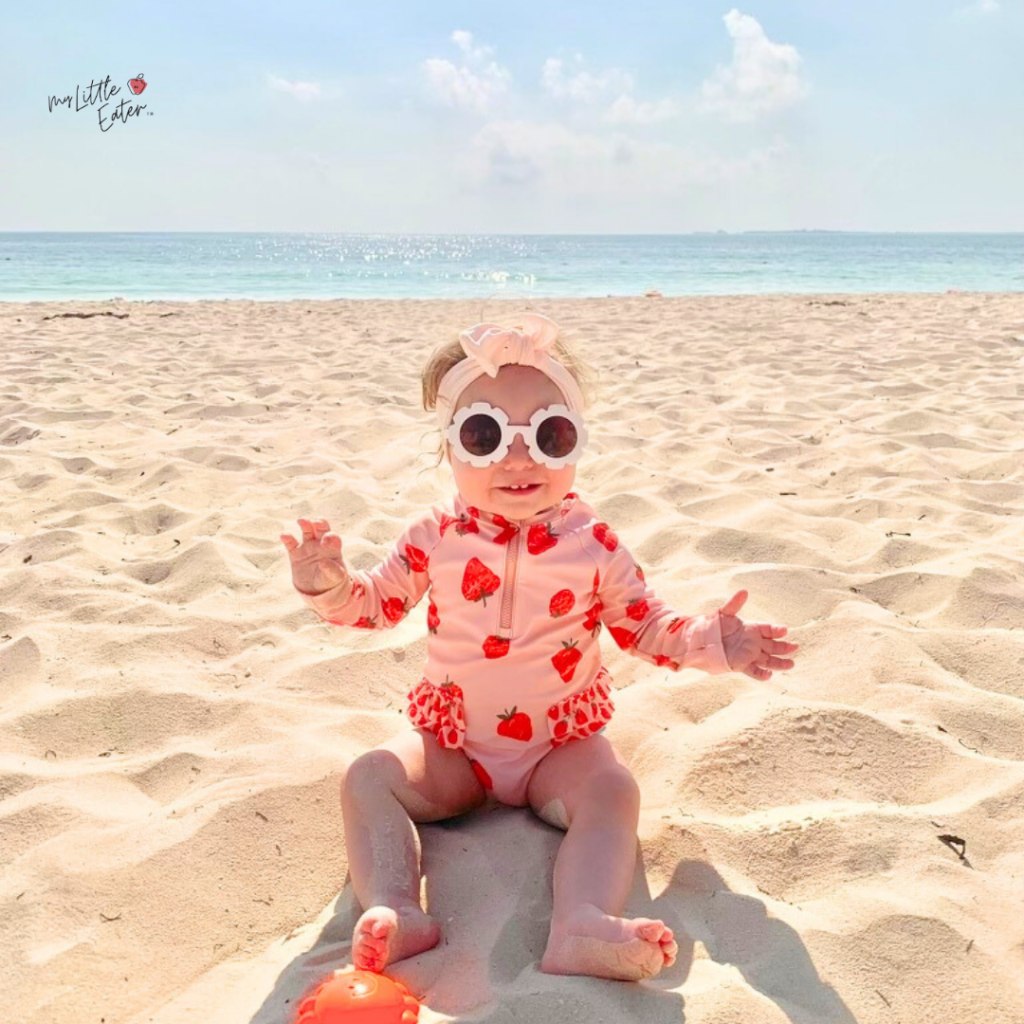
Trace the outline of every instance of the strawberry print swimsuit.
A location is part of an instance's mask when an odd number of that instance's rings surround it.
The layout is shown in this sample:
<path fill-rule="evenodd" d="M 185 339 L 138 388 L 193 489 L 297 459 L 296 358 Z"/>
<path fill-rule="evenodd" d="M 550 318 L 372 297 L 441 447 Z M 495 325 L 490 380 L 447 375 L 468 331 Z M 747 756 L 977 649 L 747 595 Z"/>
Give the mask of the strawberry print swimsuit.
<path fill-rule="evenodd" d="M 524 807 L 530 774 L 552 748 L 586 738 L 603 728 L 613 715 L 612 679 L 602 664 L 598 637 L 604 625 L 620 648 L 648 662 L 677 671 L 690 667 L 716 675 L 730 670 L 722 644 L 719 612 L 689 618 L 673 612 L 646 584 L 643 571 L 609 525 L 573 491 L 558 504 L 527 519 L 511 520 L 468 505 L 459 493 L 451 503 L 436 505 L 407 525 L 383 563 L 369 571 L 349 570 L 350 580 L 317 596 L 299 593 L 325 622 L 365 629 L 394 628 L 429 590 L 427 659 L 423 674 L 408 694 L 407 716 L 413 725 L 432 734 L 442 747 L 463 749 L 483 786 L 502 803 Z"/>

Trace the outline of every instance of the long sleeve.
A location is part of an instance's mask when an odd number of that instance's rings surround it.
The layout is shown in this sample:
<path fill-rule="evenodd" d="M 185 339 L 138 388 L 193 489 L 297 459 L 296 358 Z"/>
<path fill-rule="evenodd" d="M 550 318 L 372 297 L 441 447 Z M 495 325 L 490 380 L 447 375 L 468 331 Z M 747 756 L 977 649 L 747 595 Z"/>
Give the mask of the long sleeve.
<path fill-rule="evenodd" d="M 732 671 L 723 648 L 719 610 L 709 615 L 683 616 L 671 609 L 646 583 L 643 572 L 628 549 L 607 524 L 598 522 L 584 533 L 583 543 L 596 562 L 598 577 L 599 616 L 620 648 L 654 665 L 670 667 L 674 672 L 689 667 L 714 675 Z"/>
<path fill-rule="evenodd" d="M 298 591 L 303 601 L 324 620 L 331 623 L 369 629 L 392 628 L 402 621 L 422 597 L 430 585 L 429 558 L 441 538 L 439 509 L 433 508 L 406 526 L 383 562 L 369 571 L 349 569 L 349 579 L 317 596 Z"/>

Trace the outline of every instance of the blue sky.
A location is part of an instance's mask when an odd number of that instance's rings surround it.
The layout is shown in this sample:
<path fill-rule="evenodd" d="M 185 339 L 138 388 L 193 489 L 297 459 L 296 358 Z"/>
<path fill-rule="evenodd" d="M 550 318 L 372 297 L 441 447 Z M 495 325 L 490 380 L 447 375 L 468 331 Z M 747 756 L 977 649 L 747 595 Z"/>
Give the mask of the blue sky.
<path fill-rule="evenodd" d="M 6 85 L 0 109 L 0 230 L 155 230 L 437 232 L 684 232 L 700 230 L 1024 231 L 1024 0 L 745 0 L 737 6 L 704 2 L 480 2 L 140 3 L 5 5 L 0 37 Z M 109 76 L 120 89 L 103 112 L 109 130 L 101 132 L 99 102 L 79 111 L 46 103 Z M 108 118 L 124 98 L 146 108 L 123 123 Z M 137 99 L 126 82 L 141 72 L 148 85 Z"/>

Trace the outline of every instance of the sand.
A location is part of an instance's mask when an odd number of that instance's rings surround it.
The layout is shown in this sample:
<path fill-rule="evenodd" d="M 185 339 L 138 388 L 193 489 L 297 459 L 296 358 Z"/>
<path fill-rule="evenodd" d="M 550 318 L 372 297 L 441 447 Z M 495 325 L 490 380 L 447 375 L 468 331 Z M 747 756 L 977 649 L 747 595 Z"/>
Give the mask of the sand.
<path fill-rule="evenodd" d="M 652 668 L 601 638 L 618 708 L 607 734 L 628 759 L 644 793 L 630 913 L 663 917 L 681 942 L 677 964 L 639 985 L 539 972 L 551 906 L 551 869 L 562 834 L 525 810 L 496 806 L 422 829 L 428 906 L 445 928 L 438 948 L 388 969 L 424 1001 L 421 1020 L 731 1024 L 1022 1024 L 1024 1016 L 1024 295 L 948 294 L 535 301 L 534 306 L 571 330 L 600 376 L 602 390 L 588 416 L 591 442 L 574 487 L 615 527 L 659 595 L 686 615 L 711 611 L 746 587 L 745 619 L 785 623 L 800 646 L 795 668 L 765 681 Z M 433 469 L 434 419 L 420 408 L 419 369 L 435 341 L 482 318 L 480 301 L 127 302 L 0 304 L 0 1007 L 17 1024 L 285 1024 L 303 992 L 348 960 L 357 907 L 348 877 L 337 788 L 344 763 L 404 728 L 403 698 L 424 660 L 426 601 L 393 631 L 356 632 L 322 624 L 294 593 L 280 532 L 298 533 L 297 516 L 326 516 L 357 569 L 377 565 L 410 517 L 452 492 L 450 471 Z M 128 315 L 46 319 L 72 311 Z M 488 302 L 488 315 L 521 305 Z"/>

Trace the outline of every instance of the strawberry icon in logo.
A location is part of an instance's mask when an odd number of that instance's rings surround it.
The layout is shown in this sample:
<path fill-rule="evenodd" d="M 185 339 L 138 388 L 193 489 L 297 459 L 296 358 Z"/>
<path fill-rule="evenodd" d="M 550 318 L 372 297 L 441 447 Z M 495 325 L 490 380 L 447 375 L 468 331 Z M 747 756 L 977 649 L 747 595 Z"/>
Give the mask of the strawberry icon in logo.
<path fill-rule="evenodd" d="M 144 80 L 143 74 L 139 73 L 137 77 L 129 80 L 127 84 L 135 95 L 140 95 L 145 89 L 147 84 Z"/>

